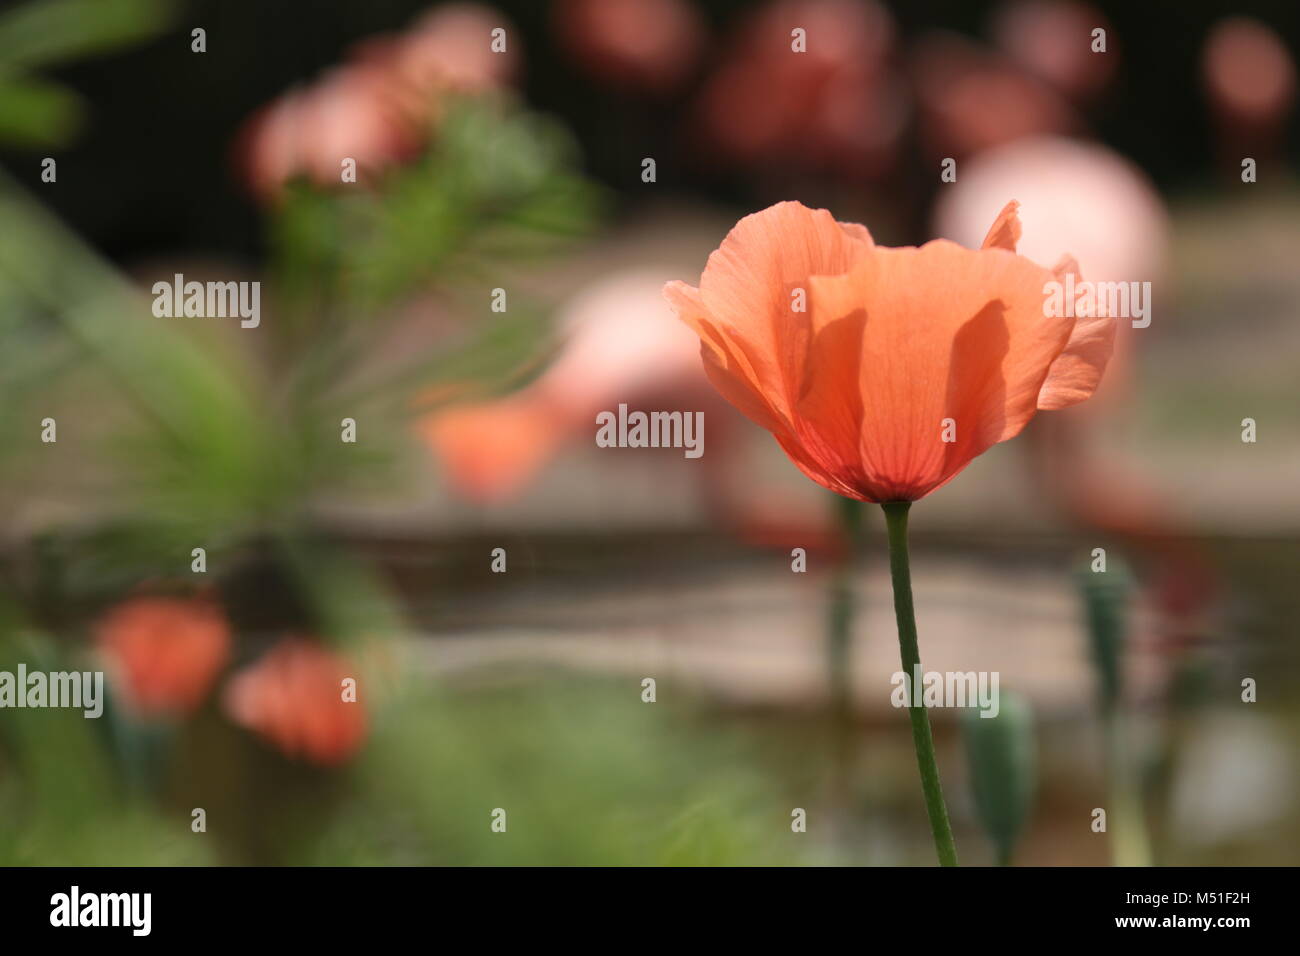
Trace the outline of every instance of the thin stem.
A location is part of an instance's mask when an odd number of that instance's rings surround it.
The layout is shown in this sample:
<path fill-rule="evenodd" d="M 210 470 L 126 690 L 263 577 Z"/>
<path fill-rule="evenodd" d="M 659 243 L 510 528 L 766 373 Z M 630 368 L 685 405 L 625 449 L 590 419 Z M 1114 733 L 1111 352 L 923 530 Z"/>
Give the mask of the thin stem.
<path fill-rule="evenodd" d="M 909 690 L 909 710 L 914 746 L 933 839 L 940 864 L 944 866 L 958 866 L 955 844 L 942 793 L 929 718 L 923 703 L 913 706 L 913 682 L 921 672 L 919 651 L 911 585 L 907 537 L 909 502 L 891 502 L 882 504 L 888 533 L 891 575 L 902 665 L 906 678 L 904 686 Z"/>
<path fill-rule="evenodd" d="M 1109 771 L 1110 827 L 1113 865 L 1128 867 L 1147 867 L 1151 865 L 1151 850 L 1144 820 L 1143 805 L 1140 783 L 1135 777 L 1125 742 L 1126 735 L 1123 715 L 1117 704 L 1107 707 L 1103 715 L 1103 722 Z"/>

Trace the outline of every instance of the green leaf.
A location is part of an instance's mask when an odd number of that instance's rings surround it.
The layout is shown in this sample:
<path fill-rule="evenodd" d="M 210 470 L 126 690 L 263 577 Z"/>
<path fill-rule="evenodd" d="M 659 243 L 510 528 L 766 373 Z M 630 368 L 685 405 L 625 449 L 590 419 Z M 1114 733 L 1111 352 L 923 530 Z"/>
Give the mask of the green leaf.
<path fill-rule="evenodd" d="M 140 489 L 153 513 L 186 520 L 188 514 L 212 527 L 249 519 L 256 512 L 275 513 L 295 496 L 265 408 L 256 404 L 256 385 L 251 372 L 185 333 L 175 320 L 154 317 L 148 299 L 15 187 L 0 176 L 0 219 L 8 227 L 0 233 L 0 287 L 7 287 L 47 313 L 63 333 L 116 388 L 116 395 L 136 412 L 141 426 L 130 437 L 130 454 L 122 460 L 141 475 Z"/>
<path fill-rule="evenodd" d="M 173 4 L 168 0 L 39 0 L 11 10 L 0 16 L 0 71 L 7 72 L 41 67 L 110 51 L 155 35 L 170 26 Z"/>
<path fill-rule="evenodd" d="M 34 79 L 0 78 L 0 142 L 21 147 L 48 146 L 61 146 L 69 142 L 80 127 L 83 116 L 83 106 L 80 98 L 70 90 L 56 84 Z"/>

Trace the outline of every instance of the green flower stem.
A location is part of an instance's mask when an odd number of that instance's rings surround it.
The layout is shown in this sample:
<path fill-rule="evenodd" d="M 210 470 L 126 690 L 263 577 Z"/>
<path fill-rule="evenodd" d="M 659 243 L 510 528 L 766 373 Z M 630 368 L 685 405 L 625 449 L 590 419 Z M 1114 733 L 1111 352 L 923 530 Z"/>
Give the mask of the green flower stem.
<path fill-rule="evenodd" d="M 1123 715 L 1117 705 L 1108 708 L 1103 718 L 1109 774 L 1110 827 L 1113 865 L 1127 867 L 1148 867 L 1152 865 L 1152 857 L 1145 823 L 1140 782 L 1136 779 L 1125 741 L 1127 736 Z"/>
<path fill-rule="evenodd" d="M 911 502 L 890 502 L 882 504 L 888 533 L 891 576 L 903 672 L 909 676 L 907 686 L 910 692 L 912 676 L 920 672 L 920 659 L 911 586 L 907 536 L 908 514 Z M 954 839 L 942 793 L 928 713 L 923 705 L 912 706 L 909 699 L 909 709 L 914 745 L 931 829 L 940 865 L 957 866 L 958 862 Z"/>

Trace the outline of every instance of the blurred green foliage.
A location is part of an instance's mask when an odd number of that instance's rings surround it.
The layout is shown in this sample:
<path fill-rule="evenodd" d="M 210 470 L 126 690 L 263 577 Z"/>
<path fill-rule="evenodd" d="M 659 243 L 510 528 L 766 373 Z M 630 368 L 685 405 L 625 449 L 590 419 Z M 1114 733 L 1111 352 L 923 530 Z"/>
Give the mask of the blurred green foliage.
<path fill-rule="evenodd" d="M 635 686 L 561 678 L 541 679 L 436 696 L 416 695 L 388 715 L 358 771 L 367 784 L 354 813 L 340 815 L 313 852 L 316 862 L 589 865 L 621 864 L 722 865 L 797 862 L 808 840 L 790 833 L 789 811 L 737 736 L 723 732 L 698 733 L 698 717 L 663 704 L 642 704 Z M 506 809 L 507 832 L 495 834 L 490 827 L 492 810 Z"/>
<path fill-rule="evenodd" d="M 513 280 L 564 243 L 588 233 L 601 197 L 577 171 L 577 150 L 564 128 L 503 96 L 442 102 L 437 131 L 416 159 L 351 188 L 330 190 L 295 181 L 266 209 L 268 244 L 259 327 L 245 331 L 235 320 L 156 317 L 145 290 L 69 231 L 13 181 L 0 183 L 0 523 L 35 492 L 54 491 L 62 509 L 6 535 L 0 551 L 0 666 L 92 667 L 86 638 L 99 611 L 142 588 L 185 593 L 211 580 L 236 629 L 235 667 L 252 659 L 277 635 L 298 632 L 348 644 L 362 658 L 401 629 L 402 608 L 377 570 L 323 525 L 320 503 L 395 489 L 413 441 L 412 419 L 449 395 L 505 389 L 535 372 L 550 350 L 549 309 Z M 135 723 L 114 700 L 101 721 L 58 710 L 12 712 L 0 727 L 0 817 L 0 863 L 146 864 L 424 858 L 448 861 L 478 851 L 467 833 L 459 847 L 439 843 L 485 776 L 502 777 L 538 745 L 543 723 L 503 718 L 516 705 L 401 694 L 402 680 L 379 669 L 365 682 L 377 728 L 364 765 L 339 775 L 292 764 L 222 718 L 214 700 L 181 725 Z M 29 144 L 64 143 L 75 131 L 81 107 L 73 95 L 24 71 L 143 39 L 165 25 L 167 4 L 145 0 L 48 0 L 0 16 L 0 139 Z M 554 715 L 556 776 L 516 801 L 524 834 L 531 815 L 554 813 L 573 778 L 610 765 L 618 738 L 610 722 L 563 729 Z M 631 819 L 645 819 L 664 799 L 644 792 L 674 754 L 682 731 L 649 730 L 646 760 L 615 763 Z M 381 832 L 355 852 L 340 831 L 317 849 L 319 831 L 377 809 L 398 822 L 424 806 L 396 851 Z M 208 801 L 213 815 L 210 835 L 192 834 L 188 809 Z M 607 853 L 627 861 L 653 834 L 613 843 Z M 509 312 L 490 312 L 490 291 L 510 286 Z M 207 550 L 208 577 L 189 573 L 194 546 Z M 575 822 L 591 815 L 592 797 L 577 794 Z M 356 444 L 340 440 L 344 418 L 357 422 Z M 45 419 L 57 420 L 57 442 L 40 440 Z M 526 850 L 550 853 L 564 829 Z M 207 779 L 206 790 L 190 801 L 185 781 Z M 725 858 L 743 844 L 718 844 L 711 853 Z M 700 787 L 696 817 L 711 810 Z"/>
<path fill-rule="evenodd" d="M 451 103 L 440 133 L 420 160 L 389 172 L 372 187 L 325 191 L 296 182 L 270 214 L 271 247 L 262 325 L 253 331 L 203 320 L 154 317 L 148 298 L 8 182 L 0 182 L 0 216 L 13 227 L 0 236 L 1 383 L 9 407 L 7 451 L 33 446 L 35 424 L 58 408 L 75 407 L 75 416 L 60 416 L 60 443 L 43 449 L 53 461 L 74 462 L 80 477 L 112 495 L 115 507 L 97 519 L 111 536 L 78 534 L 79 547 L 54 547 L 54 552 L 95 560 L 85 549 L 95 541 L 120 547 L 100 562 L 117 566 L 110 579 L 152 576 L 160 565 L 176 568 L 195 542 L 202 542 L 214 564 L 237 554 L 252 539 L 292 540 L 311 529 L 313 507 L 322 497 L 390 490 L 411 442 L 410 419 L 430 407 L 429 395 L 504 388 L 536 369 L 549 350 L 548 309 L 512 287 L 509 312 L 490 313 L 489 293 L 523 263 L 585 232 L 599 208 L 598 194 L 573 172 L 576 151 L 561 129 L 506 100 Z M 400 344 L 413 295 L 455 319 L 450 330 L 415 349 Z M 352 445 L 339 440 L 342 419 L 355 419 L 361 439 Z"/>
<path fill-rule="evenodd" d="M 65 146 L 81 127 L 86 109 L 79 95 L 62 85 L 29 75 L 32 70 L 110 52 L 154 36 L 170 26 L 173 7 L 171 0 L 33 0 L 0 14 L 0 143 L 25 147 Z"/>
<path fill-rule="evenodd" d="M 519 864 L 534 865 L 758 865 L 809 862 L 811 837 L 790 833 L 789 807 L 756 761 L 752 745 L 737 731 L 698 732 L 702 716 L 687 708 L 643 704 L 634 685 L 546 675 L 462 692 L 413 689 L 386 706 L 361 759 L 341 773 L 286 766 L 256 741 L 201 716 L 160 769 L 167 778 L 158 801 L 134 784 L 130 765 L 108 759 L 112 719 L 86 720 L 76 711 L 16 712 L 0 762 L 0 812 L 10 824 L 0 829 L 0 865 L 190 865 L 224 863 L 335 865 Z M 207 813 L 207 832 L 191 831 L 191 809 L 201 805 Z M 506 832 L 492 832 L 492 811 L 506 810 Z"/>

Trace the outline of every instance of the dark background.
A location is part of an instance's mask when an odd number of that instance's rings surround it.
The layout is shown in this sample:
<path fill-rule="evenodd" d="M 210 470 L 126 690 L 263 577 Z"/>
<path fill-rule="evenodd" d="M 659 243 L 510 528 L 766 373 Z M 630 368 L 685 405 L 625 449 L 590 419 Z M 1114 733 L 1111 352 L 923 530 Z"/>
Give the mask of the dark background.
<path fill-rule="evenodd" d="M 74 146 L 59 153 L 59 182 L 41 188 L 44 201 L 114 260 L 187 252 L 257 257 L 261 243 L 255 206 L 237 180 L 231 159 L 232 141 L 242 122 L 259 106 L 338 61 L 353 43 L 369 35 L 401 29 L 434 3 L 420 0 L 188 0 L 171 31 L 141 47 L 50 72 L 88 98 L 88 123 Z M 1233 13 L 1261 18 L 1281 34 L 1294 56 L 1300 53 L 1300 5 L 1292 0 L 1213 2 L 1209 0 L 1104 0 L 1095 4 L 1113 25 L 1109 40 L 1122 56 L 1118 76 L 1085 117 L 1099 139 L 1138 162 L 1163 190 L 1193 188 L 1212 174 L 1213 152 L 1198 64 L 1207 29 L 1218 19 Z M 522 92 L 530 103 L 562 118 L 577 135 L 589 173 L 627 200 L 639 186 L 639 163 L 648 147 L 671 151 L 683 106 L 698 86 L 699 74 L 673 99 L 653 105 L 608 94 L 580 72 L 553 40 L 549 4 L 538 0 L 503 0 L 495 4 L 523 35 Z M 903 45 L 927 30 L 941 28 L 983 39 L 996 4 L 963 0 L 886 2 L 900 30 Z M 744 183 L 674 163 L 659 186 L 683 195 L 744 202 Z M 742 15 L 759 6 L 751 0 L 696 2 L 717 42 Z M 47 151 L 0 151 L 0 162 L 20 179 L 38 180 L 40 159 Z M 207 53 L 191 54 L 189 30 L 199 25 L 207 29 Z M 1291 124 L 1289 153 L 1300 152 L 1300 127 Z"/>

